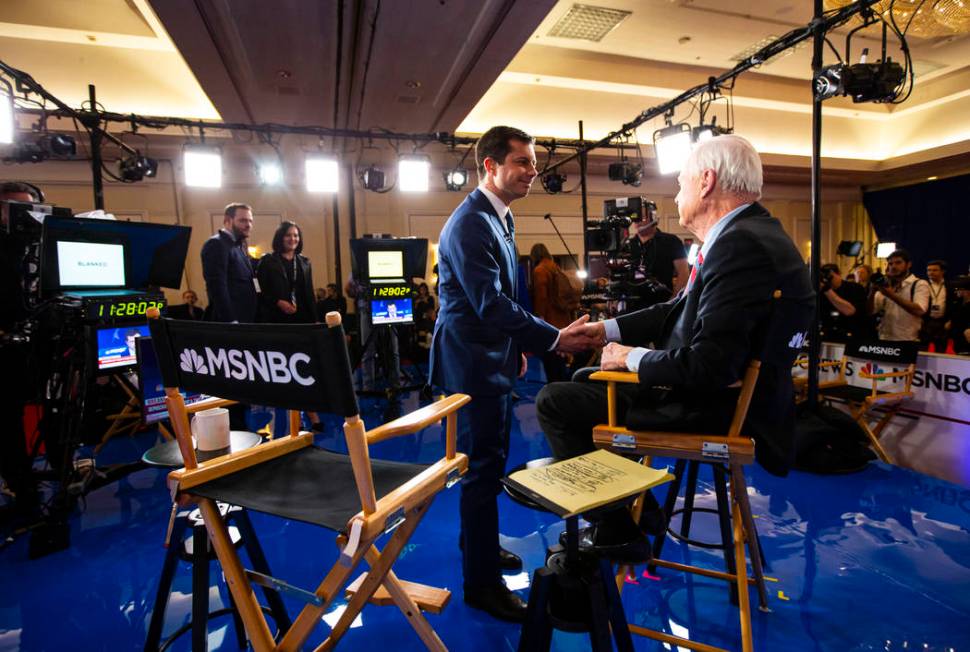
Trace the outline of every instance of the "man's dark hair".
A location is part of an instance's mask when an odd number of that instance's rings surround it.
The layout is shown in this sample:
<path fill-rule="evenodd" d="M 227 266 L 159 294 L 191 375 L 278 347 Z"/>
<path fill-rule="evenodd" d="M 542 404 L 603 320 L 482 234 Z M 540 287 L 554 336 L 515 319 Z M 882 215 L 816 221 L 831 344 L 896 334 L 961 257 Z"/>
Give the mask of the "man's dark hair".
<path fill-rule="evenodd" d="M 927 267 L 934 265 L 939 266 L 944 273 L 947 269 L 947 262 L 941 259 L 935 259 L 937 260 L 932 260 L 927 263 Z"/>
<path fill-rule="evenodd" d="M 24 193 L 28 194 L 34 202 L 41 201 L 37 193 L 37 189 L 26 183 L 14 181 L 0 183 L 0 196 Z"/>
<path fill-rule="evenodd" d="M 887 260 L 894 258 L 901 258 L 904 262 L 909 263 L 912 261 L 910 253 L 906 250 L 901 248 L 895 250 L 887 256 Z"/>
<path fill-rule="evenodd" d="M 283 253 L 283 240 L 290 228 L 296 227 L 299 237 L 299 243 L 295 251 L 297 255 L 301 254 L 303 247 L 303 240 L 302 231 L 298 224 L 290 221 L 283 221 L 274 234 L 272 242 L 272 250 L 276 253 Z"/>
<path fill-rule="evenodd" d="M 528 144 L 534 144 L 534 138 L 527 133 L 517 128 L 505 126 L 496 126 L 487 130 L 478 140 L 475 146 L 475 157 L 479 179 L 483 179 L 485 175 L 485 169 L 484 162 L 485 158 L 491 158 L 502 165 L 511 149 L 510 140 L 516 140 Z"/>
<path fill-rule="evenodd" d="M 233 219 L 237 210 L 242 209 L 253 211 L 250 205 L 243 203 L 235 202 L 227 205 L 224 210 L 224 219 Z"/>
<path fill-rule="evenodd" d="M 839 267 L 836 263 L 828 263 L 820 266 L 820 271 L 824 273 L 827 272 L 838 274 L 841 277 L 841 273 Z"/>

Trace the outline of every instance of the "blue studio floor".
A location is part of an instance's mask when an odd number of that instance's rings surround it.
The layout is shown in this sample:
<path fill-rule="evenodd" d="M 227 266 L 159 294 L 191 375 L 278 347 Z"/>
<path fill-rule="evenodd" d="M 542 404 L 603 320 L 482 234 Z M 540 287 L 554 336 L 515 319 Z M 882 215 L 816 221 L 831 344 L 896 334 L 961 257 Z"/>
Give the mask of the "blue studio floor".
<path fill-rule="evenodd" d="M 970 490 L 899 468 L 875 463 L 859 474 L 826 477 L 795 473 L 781 480 L 752 467 L 749 478 L 752 506 L 769 566 L 770 613 L 753 612 L 754 646 L 760 651 L 836 650 L 912 650 L 945 652 L 970 650 Z M 0 551 L 0 650 L 137 650 L 143 646 L 164 553 L 162 545 L 171 504 L 162 469 L 147 468 L 90 494 L 71 520 L 71 545 L 67 550 L 29 561 L 25 536 Z M 455 595 L 442 615 L 427 618 L 451 650 L 515 650 L 519 629 L 465 607 L 461 599 L 460 554 L 457 545 L 458 487 L 440 494 L 395 567 L 399 577 L 451 589 Z M 739 649 L 738 613 L 729 605 L 725 583 L 660 569 L 658 578 L 642 576 L 642 567 L 623 590 L 628 621 L 729 649 Z M 274 575 L 302 587 L 313 588 L 337 557 L 332 535 L 321 529 L 253 514 Z M 523 557 L 528 570 L 542 565 L 546 546 L 556 543 L 563 524 L 552 516 L 528 510 L 501 496 L 503 544 Z M 396 608 L 368 606 L 340 644 L 345 649 L 423 650 L 423 646 Z M 534 398 L 541 384 L 535 381 L 519 383 L 510 465 L 549 454 L 535 417 Z M 436 426 L 414 436 L 383 443 L 372 449 L 372 456 L 423 462 L 440 456 L 443 431 Z M 189 565 L 180 564 L 166 620 L 165 637 L 188 621 L 191 599 Z M 156 439 L 151 431 L 132 439 L 118 438 L 102 453 L 98 464 L 136 460 Z M 663 557 L 723 569 L 722 557 L 710 551 L 686 548 L 669 539 Z M 209 647 L 213 650 L 238 650 L 230 617 L 210 621 Z M 585 635 L 555 633 L 552 648 L 558 651 L 587 650 Z M 227 591 L 214 564 L 209 595 L 213 610 L 227 603 Z M 367 426 L 380 424 L 382 401 L 362 399 Z M 702 515 L 695 517 L 695 534 L 713 541 L 717 523 Z M 529 572 L 505 576 L 509 586 L 528 595 Z M 713 484 L 703 473 L 698 503 L 714 504 Z M 633 637 L 637 651 L 670 649 L 650 640 Z M 334 434 L 319 437 L 319 444 L 341 448 L 343 439 Z M 323 640 L 327 626 L 321 625 L 307 644 L 310 648 Z M 190 649 L 188 634 L 175 641 L 170 650 Z M 344 603 L 338 602 L 323 619 L 334 623 Z M 418 407 L 416 393 L 404 400 L 405 411 Z M 287 601 L 291 615 L 300 605 Z"/>

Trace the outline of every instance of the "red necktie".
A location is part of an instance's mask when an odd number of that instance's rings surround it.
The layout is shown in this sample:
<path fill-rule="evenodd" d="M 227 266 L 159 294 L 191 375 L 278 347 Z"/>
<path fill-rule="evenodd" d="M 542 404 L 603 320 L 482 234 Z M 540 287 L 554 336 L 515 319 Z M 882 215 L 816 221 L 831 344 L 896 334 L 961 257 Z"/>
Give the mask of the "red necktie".
<path fill-rule="evenodd" d="M 698 252 L 697 258 L 693 267 L 690 274 L 686 290 L 688 293 L 692 287 L 698 272 L 698 269 L 702 266 L 703 262 L 703 254 L 700 252 Z"/>

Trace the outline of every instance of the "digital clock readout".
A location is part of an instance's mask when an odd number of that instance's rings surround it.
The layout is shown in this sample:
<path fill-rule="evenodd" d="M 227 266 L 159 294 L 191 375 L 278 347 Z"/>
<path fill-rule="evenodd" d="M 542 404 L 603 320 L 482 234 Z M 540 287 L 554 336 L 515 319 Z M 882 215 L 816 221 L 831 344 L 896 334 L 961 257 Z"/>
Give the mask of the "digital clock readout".
<path fill-rule="evenodd" d="M 88 317 L 101 321 L 107 321 L 144 316 L 150 308 L 156 308 L 160 310 L 166 305 L 163 299 L 156 300 L 150 299 L 135 299 L 137 300 L 103 302 L 88 309 Z"/>
<path fill-rule="evenodd" d="M 388 298 L 407 297 L 411 296 L 411 289 L 407 286 L 377 286 L 372 288 L 372 298 Z"/>

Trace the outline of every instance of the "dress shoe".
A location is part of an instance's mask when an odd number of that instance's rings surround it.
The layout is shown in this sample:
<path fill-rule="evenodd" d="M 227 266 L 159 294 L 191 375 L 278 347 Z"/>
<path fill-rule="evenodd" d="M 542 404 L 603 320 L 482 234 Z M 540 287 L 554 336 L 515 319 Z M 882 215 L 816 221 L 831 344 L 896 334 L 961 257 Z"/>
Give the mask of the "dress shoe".
<path fill-rule="evenodd" d="M 527 610 L 527 604 L 515 593 L 509 590 L 502 582 L 492 586 L 464 589 L 464 602 L 470 607 L 481 610 L 498 619 L 510 622 L 520 623 L 525 621 Z"/>
<path fill-rule="evenodd" d="M 505 570 L 517 571 L 523 569 L 523 563 L 520 557 L 513 553 L 501 547 L 499 549 L 499 565 L 500 569 Z M 461 540 L 459 540 L 459 546 L 460 550 L 464 550 Z"/>

